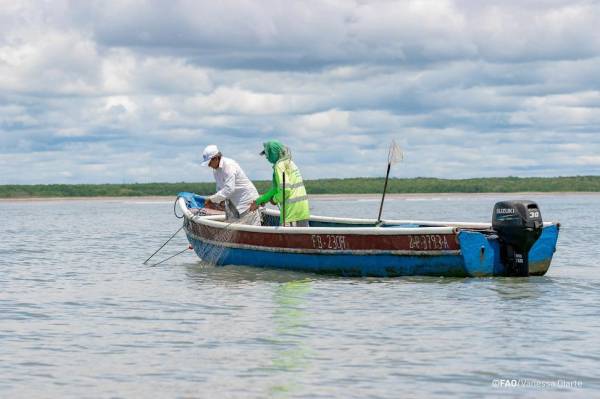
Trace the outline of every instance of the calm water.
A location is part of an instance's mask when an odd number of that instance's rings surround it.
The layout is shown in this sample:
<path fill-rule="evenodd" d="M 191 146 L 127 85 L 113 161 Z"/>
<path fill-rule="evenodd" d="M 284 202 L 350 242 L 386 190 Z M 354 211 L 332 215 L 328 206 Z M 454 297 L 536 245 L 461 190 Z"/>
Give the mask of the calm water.
<path fill-rule="evenodd" d="M 473 279 L 437 278 L 354 279 L 236 267 L 214 267 L 202 264 L 191 251 L 153 269 L 141 263 L 181 225 L 172 215 L 172 203 L 141 200 L 111 201 L 0 202 L 0 397 L 78 397 L 348 398 L 447 397 L 582 397 L 600 396 L 600 224 L 600 195 L 527 195 L 540 204 L 544 220 L 559 220 L 562 224 L 557 253 L 547 276 L 524 279 L 493 278 Z M 385 217 L 488 222 L 494 202 L 513 195 L 393 199 L 386 203 Z M 327 215 L 376 217 L 377 200 L 313 200 L 313 212 Z M 576 381 L 583 387 L 494 387 L 507 379 L 528 379 L 549 384 L 557 380 Z M 183 249 L 187 244 L 183 233 L 158 256 L 157 260 Z"/>

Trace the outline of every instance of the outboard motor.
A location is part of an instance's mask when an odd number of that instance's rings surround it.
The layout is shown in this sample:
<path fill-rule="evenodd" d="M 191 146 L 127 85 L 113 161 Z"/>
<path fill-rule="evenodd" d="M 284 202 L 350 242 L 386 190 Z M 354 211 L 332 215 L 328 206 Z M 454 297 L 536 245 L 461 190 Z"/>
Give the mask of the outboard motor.
<path fill-rule="evenodd" d="M 493 214 L 492 228 L 497 232 L 501 245 L 501 258 L 506 267 L 508 276 L 529 276 L 528 253 L 531 248 L 540 236 L 543 228 L 543 224 L 540 211 L 537 204 L 531 201 L 503 201 L 495 204 Z"/>

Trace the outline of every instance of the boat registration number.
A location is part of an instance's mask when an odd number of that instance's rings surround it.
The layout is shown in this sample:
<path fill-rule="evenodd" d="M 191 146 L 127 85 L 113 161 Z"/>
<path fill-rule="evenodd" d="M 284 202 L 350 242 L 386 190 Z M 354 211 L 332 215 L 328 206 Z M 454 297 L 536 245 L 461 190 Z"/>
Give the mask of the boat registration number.
<path fill-rule="evenodd" d="M 313 248 L 318 249 L 326 249 L 343 250 L 347 248 L 346 243 L 345 236 L 341 235 L 330 235 L 311 235 L 312 240 Z"/>
<path fill-rule="evenodd" d="M 449 249 L 449 245 L 447 240 L 445 236 L 441 235 L 410 235 L 410 242 L 409 246 L 412 251 L 412 249 L 419 250 L 442 250 Z"/>

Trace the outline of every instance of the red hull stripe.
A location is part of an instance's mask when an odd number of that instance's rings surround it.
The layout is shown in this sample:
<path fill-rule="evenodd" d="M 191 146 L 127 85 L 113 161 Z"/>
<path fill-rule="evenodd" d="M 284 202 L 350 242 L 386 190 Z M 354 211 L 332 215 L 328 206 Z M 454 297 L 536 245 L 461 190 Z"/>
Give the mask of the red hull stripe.
<path fill-rule="evenodd" d="M 191 222 L 187 227 L 189 232 L 200 239 L 205 239 L 216 243 L 221 242 L 229 244 L 239 244 L 243 246 L 274 248 L 285 248 L 299 250 L 357 251 L 403 251 L 418 252 L 441 251 L 456 251 L 460 249 L 456 234 L 375 235 L 329 234 L 286 234 L 247 232 L 243 231 L 220 229 Z"/>

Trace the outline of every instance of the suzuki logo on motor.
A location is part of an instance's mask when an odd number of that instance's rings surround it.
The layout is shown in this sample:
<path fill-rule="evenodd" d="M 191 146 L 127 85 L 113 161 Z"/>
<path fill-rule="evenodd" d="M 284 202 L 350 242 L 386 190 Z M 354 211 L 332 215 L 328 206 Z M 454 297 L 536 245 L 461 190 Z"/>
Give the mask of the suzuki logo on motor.
<path fill-rule="evenodd" d="M 498 208 L 496 211 L 497 214 L 513 214 L 515 213 L 515 209 L 511 208 Z"/>

